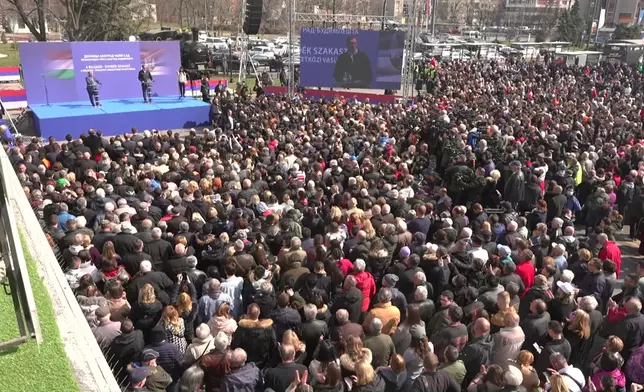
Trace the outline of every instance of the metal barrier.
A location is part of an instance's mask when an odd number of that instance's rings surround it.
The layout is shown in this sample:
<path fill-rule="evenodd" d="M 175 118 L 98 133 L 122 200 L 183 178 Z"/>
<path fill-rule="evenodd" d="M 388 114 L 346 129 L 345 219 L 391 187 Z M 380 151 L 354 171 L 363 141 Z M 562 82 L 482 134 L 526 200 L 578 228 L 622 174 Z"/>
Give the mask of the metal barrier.
<path fill-rule="evenodd" d="M 38 344 L 42 343 L 42 337 L 34 298 L 16 222 L 12 217 L 12 210 L 7 192 L 6 179 L 4 175 L 0 180 L 0 246 L 7 271 L 7 276 L 12 297 L 20 336 L 14 339 L 0 343 L 0 350 L 10 348 L 26 342 L 31 338 L 35 339 Z M 5 155 L 0 158 L 0 166 L 12 168 L 8 159 Z"/>
<path fill-rule="evenodd" d="M 4 252 L 3 256 L 6 260 L 8 255 L 12 257 L 11 264 L 19 288 L 20 282 L 27 278 L 27 269 L 21 245 L 21 239 L 18 233 L 18 226 L 22 228 L 22 240 L 28 246 L 32 261 L 37 265 L 39 274 L 55 309 L 55 317 L 62 340 L 80 390 L 84 392 L 119 392 L 123 389 L 118 384 L 105 358 L 65 277 L 60 253 L 58 249 L 52 249 L 42 229 L 42 224 L 37 217 L 40 212 L 34 211 L 24 193 L 17 176 L 3 148 L 0 148 L 0 246 Z M 29 311 L 29 319 L 35 324 L 33 333 L 29 329 L 29 322 L 25 323 L 25 334 L 28 340 L 31 335 L 39 341 L 38 321 L 34 306 L 26 306 L 30 303 L 28 294 L 25 300 L 19 299 Z M 30 293 L 32 288 L 27 286 L 25 291 Z"/>

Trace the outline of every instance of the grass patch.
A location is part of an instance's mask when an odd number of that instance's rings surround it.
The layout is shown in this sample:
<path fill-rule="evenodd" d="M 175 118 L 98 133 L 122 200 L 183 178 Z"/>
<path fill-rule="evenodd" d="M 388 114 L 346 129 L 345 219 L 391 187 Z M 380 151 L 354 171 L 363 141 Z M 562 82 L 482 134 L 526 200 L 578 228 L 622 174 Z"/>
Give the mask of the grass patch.
<path fill-rule="evenodd" d="M 22 246 L 33 291 L 43 337 L 43 344 L 38 346 L 33 339 L 11 350 L 0 352 L 0 384 L 3 392 L 75 392 L 79 390 L 64 348 L 57 325 L 52 302 L 47 290 L 37 270 L 37 265 L 31 256 L 28 248 L 23 244 Z M 4 292 L 0 292 L 0 340 L 5 341 L 18 337 L 19 333 L 11 296 L 7 296 Z"/>
<path fill-rule="evenodd" d="M 0 53 L 8 56 L 6 57 L 0 58 L 0 67 L 13 66 L 19 66 L 20 64 L 19 52 L 18 49 L 17 44 L 9 43 L 5 44 L 0 42 Z"/>

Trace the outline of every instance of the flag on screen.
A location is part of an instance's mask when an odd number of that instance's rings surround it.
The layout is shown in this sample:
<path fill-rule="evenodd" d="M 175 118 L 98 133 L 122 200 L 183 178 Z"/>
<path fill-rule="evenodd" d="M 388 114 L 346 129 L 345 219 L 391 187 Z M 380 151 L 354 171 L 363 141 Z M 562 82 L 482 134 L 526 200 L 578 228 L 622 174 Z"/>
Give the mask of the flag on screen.
<path fill-rule="evenodd" d="M 50 54 L 47 59 L 46 70 L 47 68 L 47 74 L 50 78 L 59 79 L 70 79 L 74 78 L 74 66 L 73 59 L 71 51 L 58 51 Z"/>

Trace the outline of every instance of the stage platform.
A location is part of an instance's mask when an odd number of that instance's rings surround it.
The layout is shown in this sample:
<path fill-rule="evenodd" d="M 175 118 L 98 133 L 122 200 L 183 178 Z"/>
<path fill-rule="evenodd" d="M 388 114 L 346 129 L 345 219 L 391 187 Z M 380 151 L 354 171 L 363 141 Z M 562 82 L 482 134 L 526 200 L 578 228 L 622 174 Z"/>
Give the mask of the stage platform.
<path fill-rule="evenodd" d="M 188 97 L 181 99 L 177 95 L 169 97 L 153 97 L 153 102 L 148 104 L 144 103 L 141 98 L 110 100 L 101 101 L 102 108 L 94 108 L 88 101 L 66 102 L 48 105 L 29 105 L 34 114 L 34 125 L 36 133 L 40 136 L 46 138 L 53 135 L 57 140 L 64 140 L 66 135 L 70 134 L 75 138 L 86 132 L 91 128 L 102 131 L 106 135 L 122 134 L 130 131 L 133 126 L 140 130 L 153 129 L 165 129 L 188 128 L 209 125 L 210 105 L 201 100 Z"/>

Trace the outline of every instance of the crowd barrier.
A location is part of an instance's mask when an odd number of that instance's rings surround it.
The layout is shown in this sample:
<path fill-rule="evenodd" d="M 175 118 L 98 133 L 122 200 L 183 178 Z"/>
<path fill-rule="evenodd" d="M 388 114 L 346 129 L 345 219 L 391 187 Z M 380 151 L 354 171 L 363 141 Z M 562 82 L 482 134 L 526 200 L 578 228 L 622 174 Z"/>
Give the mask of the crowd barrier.
<path fill-rule="evenodd" d="M 354 92 L 350 90 L 324 90 L 312 89 L 306 88 L 303 93 L 306 98 L 322 98 L 332 100 L 330 99 L 340 98 L 352 100 L 364 101 L 368 99 L 371 102 L 387 102 L 392 103 L 400 97 L 393 95 L 389 95 L 370 93 L 366 93 Z M 278 86 L 266 86 L 264 89 L 265 94 L 287 94 L 288 90 L 286 87 Z"/>
<path fill-rule="evenodd" d="M 31 257 L 38 265 L 38 271 L 48 291 L 54 307 L 58 328 L 80 390 L 84 392 L 120 392 L 120 389 L 104 356 L 65 277 L 38 221 L 26 197 L 15 172 L 3 148 L 0 148 L 0 174 L 3 178 L 6 187 L 5 191 L 10 205 L 0 207 L 9 209 L 9 213 L 13 216 L 20 231 L 26 246 L 30 251 Z M 51 357 L 52 361 L 61 359 Z M 35 373 L 33 377 L 39 377 Z"/>

